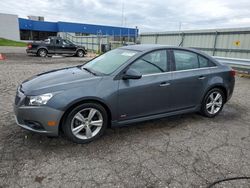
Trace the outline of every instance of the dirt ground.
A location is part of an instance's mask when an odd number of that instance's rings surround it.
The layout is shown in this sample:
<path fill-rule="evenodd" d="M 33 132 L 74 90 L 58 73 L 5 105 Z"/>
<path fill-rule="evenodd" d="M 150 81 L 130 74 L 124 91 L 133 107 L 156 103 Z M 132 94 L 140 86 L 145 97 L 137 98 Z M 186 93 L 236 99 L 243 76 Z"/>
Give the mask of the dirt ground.
<path fill-rule="evenodd" d="M 235 89 L 232 99 L 226 104 L 220 115 L 212 119 L 206 118 L 194 113 L 141 123 L 126 127 L 110 129 L 99 139 L 91 143 L 83 145 L 77 145 L 67 140 L 62 136 L 55 138 L 51 138 L 26 131 L 17 126 L 14 120 L 12 107 L 17 85 L 32 75 L 53 69 L 81 64 L 89 58 L 66 57 L 52 58 L 41 58 L 34 56 L 27 56 L 24 52 L 24 48 L 5 48 L 1 47 L 0 52 L 5 52 L 8 60 L 0 61 L 0 187 L 172 187 L 180 188 L 199 187 L 207 187 L 210 183 L 223 178 L 239 176 L 250 176 L 250 79 L 237 77 Z M 216 187 L 250 187 L 250 180 L 235 180 L 230 182 L 221 183 Z"/>

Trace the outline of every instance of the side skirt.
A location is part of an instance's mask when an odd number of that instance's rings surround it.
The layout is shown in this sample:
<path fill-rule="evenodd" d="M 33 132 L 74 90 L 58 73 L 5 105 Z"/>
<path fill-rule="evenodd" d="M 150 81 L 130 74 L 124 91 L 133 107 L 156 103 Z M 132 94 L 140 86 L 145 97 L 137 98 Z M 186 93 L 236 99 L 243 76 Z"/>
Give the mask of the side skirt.
<path fill-rule="evenodd" d="M 175 111 L 161 114 L 159 114 L 148 116 L 132 119 L 120 121 L 112 121 L 111 123 L 111 127 L 117 127 L 131 124 L 150 120 L 158 119 L 171 116 L 183 114 L 188 113 L 195 112 L 199 111 L 200 107 L 201 106 L 196 106 L 198 107 L 188 108 L 189 109 Z"/>

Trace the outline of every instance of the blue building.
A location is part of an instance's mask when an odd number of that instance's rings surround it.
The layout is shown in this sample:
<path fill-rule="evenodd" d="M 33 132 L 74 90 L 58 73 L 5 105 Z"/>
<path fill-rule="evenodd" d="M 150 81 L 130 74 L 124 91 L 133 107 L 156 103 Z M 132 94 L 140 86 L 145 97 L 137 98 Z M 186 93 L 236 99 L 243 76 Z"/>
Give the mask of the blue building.
<path fill-rule="evenodd" d="M 79 23 L 61 22 L 62 21 L 57 22 L 37 21 L 28 19 L 20 18 L 18 18 L 20 34 L 20 39 L 23 40 L 42 40 L 48 37 L 49 36 L 55 36 L 59 34 L 57 33 L 70 33 L 76 36 L 99 35 L 105 35 L 112 36 L 118 38 L 126 38 L 135 39 L 136 36 L 137 38 L 138 33 L 138 29 L 134 28 L 117 27 L 111 26 L 84 24 Z"/>

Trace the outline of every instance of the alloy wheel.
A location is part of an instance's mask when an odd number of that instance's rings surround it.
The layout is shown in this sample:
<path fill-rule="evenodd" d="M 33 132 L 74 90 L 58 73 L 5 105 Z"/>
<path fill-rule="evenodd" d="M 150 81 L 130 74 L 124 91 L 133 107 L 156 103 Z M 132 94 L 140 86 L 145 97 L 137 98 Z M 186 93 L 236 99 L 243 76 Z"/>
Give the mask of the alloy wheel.
<path fill-rule="evenodd" d="M 71 122 L 71 130 L 74 136 L 80 139 L 86 140 L 84 139 L 89 139 L 97 135 L 100 131 L 103 125 L 103 117 L 100 111 L 94 108 L 85 108 L 74 115 Z"/>
<path fill-rule="evenodd" d="M 213 115 L 220 111 L 221 108 L 223 104 L 223 98 L 220 92 L 216 91 L 215 91 L 211 93 L 208 98 L 206 104 L 206 108 L 208 113 L 212 115 Z"/>

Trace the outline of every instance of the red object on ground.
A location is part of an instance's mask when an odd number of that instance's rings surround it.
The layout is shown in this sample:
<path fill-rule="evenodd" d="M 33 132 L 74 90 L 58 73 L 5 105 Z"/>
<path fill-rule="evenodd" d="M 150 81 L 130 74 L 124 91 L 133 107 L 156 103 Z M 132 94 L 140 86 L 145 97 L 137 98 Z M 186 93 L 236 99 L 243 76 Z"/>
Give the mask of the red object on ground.
<path fill-rule="evenodd" d="M 6 58 L 1 52 L 0 55 L 0 60 L 5 60 Z"/>

